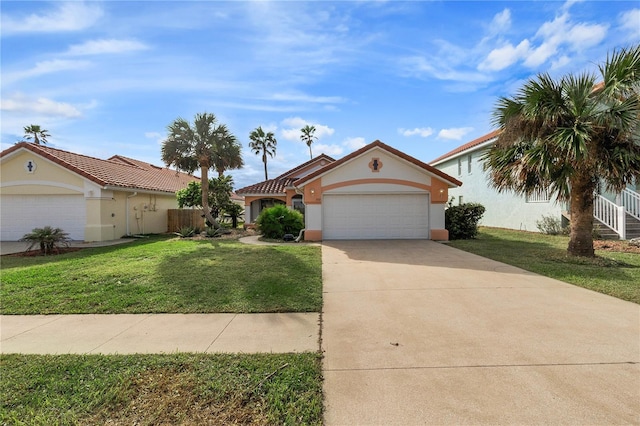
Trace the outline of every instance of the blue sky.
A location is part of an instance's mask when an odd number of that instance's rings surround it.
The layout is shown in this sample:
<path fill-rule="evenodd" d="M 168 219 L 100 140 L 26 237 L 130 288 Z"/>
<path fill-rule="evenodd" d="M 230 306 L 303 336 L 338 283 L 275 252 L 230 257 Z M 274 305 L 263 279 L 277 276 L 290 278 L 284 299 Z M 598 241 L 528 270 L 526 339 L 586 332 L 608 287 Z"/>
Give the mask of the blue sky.
<path fill-rule="evenodd" d="M 571 72 L 594 71 L 612 50 L 640 42 L 640 3 L 636 1 L 411 1 L 312 1 L 161 2 L 149 1 L 34 2 L 36 1 L 1 1 L 1 145 L 4 150 L 22 139 L 24 125 L 38 124 L 50 131 L 49 146 L 102 158 L 117 154 L 161 165 L 160 148 L 168 125 L 179 116 L 191 121 L 197 112 L 212 112 L 242 141 L 245 169 L 230 172 L 238 188 L 264 179 L 262 160 L 248 149 L 249 132 L 259 126 L 274 132 L 278 141 L 276 157 L 268 161 L 271 178 L 309 159 L 308 148 L 299 140 L 299 129 L 308 123 L 317 127 L 314 155 L 323 152 L 338 159 L 376 138 L 425 162 L 492 130 L 491 113 L 498 97 L 512 94 L 525 80 L 543 71 L 558 76 Z"/>

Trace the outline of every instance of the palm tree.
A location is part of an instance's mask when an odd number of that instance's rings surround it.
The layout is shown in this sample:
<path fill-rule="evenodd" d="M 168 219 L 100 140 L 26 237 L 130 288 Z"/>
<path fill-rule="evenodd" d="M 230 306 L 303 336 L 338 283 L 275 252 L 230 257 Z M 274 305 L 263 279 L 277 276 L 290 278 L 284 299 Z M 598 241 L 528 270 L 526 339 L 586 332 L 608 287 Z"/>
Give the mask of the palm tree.
<path fill-rule="evenodd" d="M 216 135 L 215 140 L 215 145 L 213 162 L 219 178 L 223 176 L 226 170 L 237 169 L 243 168 L 244 164 L 241 152 L 241 145 L 238 141 L 235 135 L 230 132 L 226 125 L 220 124 L 214 131 Z"/>
<path fill-rule="evenodd" d="M 168 167 L 172 165 L 178 169 L 192 174 L 200 167 L 202 191 L 202 206 L 205 217 L 211 223 L 215 225 L 216 221 L 212 216 L 209 205 L 209 183 L 208 170 L 216 166 L 216 161 L 219 161 L 219 171 L 233 163 L 227 159 L 221 162 L 220 158 L 226 158 L 219 150 L 221 145 L 220 138 L 227 140 L 233 139 L 226 126 L 218 124 L 215 115 L 210 113 L 200 113 L 195 116 L 193 127 L 186 119 L 178 118 L 168 126 L 168 136 L 162 145 L 162 159 Z"/>
<path fill-rule="evenodd" d="M 557 201 L 568 201 L 571 218 L 570 239 L 567 252 L 572 255 L 594 257 L 594 251 L 592 234 L 594 193 L 602 183 L 609 191 L 619 192 L 629 183 L 640 178 L 640 50 L 640 45 L 631 48 L 614 51 L 599 68 L 600 74 L 598 80 L 592 74 L 567 75 L 556 81 L 546 74 L 542 74 L 528 81 L 513 97 L 499 99 L 493 115 L 494 123 L 502 130 L 494 144 L 484 157 L 491 184 L 500 191 L 508 190 L 527 195 L 543 190 L 555 195 Z"/>
<path fill-rule="evenodd" d="M 46 129 L 42 129 L 40 125 L 32 124 L 23 128 L 25 133 L 24 139 L 29 140 L 33 139 L 33 143 L 39 145 L 42 141 L 42 145 L 47 143 L 47 137 L 51 136 Z"/>
<path fill-rule="evenodd" d="M 305 127 L 301 129 L 301 134 L 300 138 L 309 148 L 310 155 L 310 159 L 312 159 L 313 158 L 312 153 L 311 146 L 313 142 L 317 138 L 314 134 L 316 130 L 315 126 L 306 125 Z"/>
<path fill-rule="evenodd" d="M 268 180 L 267 163 L 267 155 L 273 158 L 276 152 L 277 141 L 273 132 L 269 132 L 265 133 L 261 126 L 251 132 L 249 136 L 251 140 L 249 146 L 256 155 L 262 155 L 262 160 L 264 164 L 265 180 Z"/>

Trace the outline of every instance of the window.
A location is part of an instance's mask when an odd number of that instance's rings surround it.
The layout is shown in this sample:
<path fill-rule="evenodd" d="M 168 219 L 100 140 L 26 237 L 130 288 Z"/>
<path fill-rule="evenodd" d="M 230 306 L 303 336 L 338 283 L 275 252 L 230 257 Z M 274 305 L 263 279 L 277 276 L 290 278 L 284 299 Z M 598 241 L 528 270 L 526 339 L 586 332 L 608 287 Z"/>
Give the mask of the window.
<path fill-rule="evenodd" d="M 471 174 L 472 170 L 472 156 L 470 153 L 467 157 L 467 168 L 468 174 Z"/>
<path fill-rule="evenodd" d="M 529 203 L 547 203 L 550 201 L 550 197 L 548 191 L 542 190 L 538 190 L 533 193 L 526 196 L 526 202 Z"/>
<path fill-rule="evenodd" d="M 462 160 L 460 156 L 458 159 L 458 174 L 459 176 L 462 175 Z"/>

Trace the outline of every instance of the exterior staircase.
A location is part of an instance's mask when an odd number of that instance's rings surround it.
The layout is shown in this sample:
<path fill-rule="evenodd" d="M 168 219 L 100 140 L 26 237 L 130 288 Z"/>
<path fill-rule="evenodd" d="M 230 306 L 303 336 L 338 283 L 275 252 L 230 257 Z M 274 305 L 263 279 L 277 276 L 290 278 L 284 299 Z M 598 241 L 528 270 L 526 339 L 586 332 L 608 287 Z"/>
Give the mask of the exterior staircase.
<path fill-rule="evenodd" d="M 598 225 L 600 236 L 606 239 L 621 239 L 626 240 L 640 237 L 640 194 L 630 189 L 626 189 L 616 196 L 616 201 L 613 202 L 605 198 L 600 195 L 596 195 L 594 202 L 594 215 L 595 223 Z"/>

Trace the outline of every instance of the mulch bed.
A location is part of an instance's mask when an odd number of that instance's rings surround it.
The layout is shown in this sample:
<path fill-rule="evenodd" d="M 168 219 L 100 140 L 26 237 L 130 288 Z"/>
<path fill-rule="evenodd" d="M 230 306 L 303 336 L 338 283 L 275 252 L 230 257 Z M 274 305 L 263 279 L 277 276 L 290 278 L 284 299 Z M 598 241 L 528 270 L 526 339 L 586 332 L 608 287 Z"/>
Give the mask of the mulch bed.
<path fill-rule="evenodd" d="M 628 241 L 608 240 L 594 240 L 594 248 L 597 250 L 601 250 L 615 252 L 635 253 L 640 254 L 640 247 L 631 245 Z"/>

